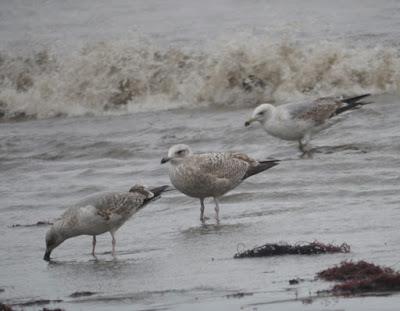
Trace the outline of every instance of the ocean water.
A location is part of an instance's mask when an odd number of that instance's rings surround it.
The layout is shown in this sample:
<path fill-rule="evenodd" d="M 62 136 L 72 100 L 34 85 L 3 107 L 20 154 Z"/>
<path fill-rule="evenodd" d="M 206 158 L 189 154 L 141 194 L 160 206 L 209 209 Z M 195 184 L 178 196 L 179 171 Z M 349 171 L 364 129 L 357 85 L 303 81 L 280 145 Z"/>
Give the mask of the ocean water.
<path fill-rule="evenodd" d="M 16 304 L 37 300 L 52 300 L 48 306 L 76 310 L 162 310 L 242 309 L 247 310 L 396 310 L 400 300 L 399 295 L 344 298 L 315 298 L 317 291 L 329 288 L 333 284 L 313 280 L 318 271 L 345 260 L 366 260 L 400 269 L 399 249 L 400 111 L 400 55 L 399 51 L 400 5 L 398 1 L 197 1 L 36 1 L 0 1 L 0 256 L 0 302 Z M 106 191 L 122 191 L 137 183 L 153 186 L 168 183 L 167 167 L 160 165 L 160 160 L 174 143 L 187 143 L 197 152 L 232 150 L 244 152 L 258 159 L 275 158 L 284 160 L 276 167 L 249 179 L 221 200 L 221 225 L 210 219 L 205 227 L 199 223 L 199 202 L 176 192 L 168 193 L 133 217 L 117 232 L 117 259 L 110 257 L 111 241 L 108 235 L 98 236 L 98 261 L 90 257 L 91 237 L 81 237 L 69 240 L 54 251 L 54 263 L 42 261 L 45 248 L 44 236 L 48 226 L 20 226 L 56 219 L 67 206 L 95 193 Z M 331 95 L 349 96 L 371 92 L 372 104 L 340 117 L 339 122 L 316 137 L 312 143 L 322 151 L 309 160 L 300 159 L 296 144 L 272 138 L 256 126 L 245 128 L 243 123 L 256 105 L 263 102 L 281 103 Z M 294 242 L 315 240 L 352 245 L 351 254 L 277 257 L 239 260 L 232 259 L 237 249 L 281 241 Z M 94 291 L 94 296 L 77 298 L 69 297 L 75 291 Z M 206 201 L 206 215 L 213 216 L 213 202 Z M 307 280 L 291 287 L 287 281 L 297 277 Z M 39 305 L 23 306 L 26 310 L 38 310 Z M 237 293 L 246 293 L 242 298 L 235 298 Z"/>

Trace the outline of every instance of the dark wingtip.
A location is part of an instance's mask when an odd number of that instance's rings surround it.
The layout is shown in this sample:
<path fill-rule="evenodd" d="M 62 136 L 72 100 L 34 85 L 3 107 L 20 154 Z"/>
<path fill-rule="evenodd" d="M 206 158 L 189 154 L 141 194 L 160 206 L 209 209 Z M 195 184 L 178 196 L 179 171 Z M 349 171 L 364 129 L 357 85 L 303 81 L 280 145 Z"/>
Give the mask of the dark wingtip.
<path fill-rule="evenodd" d="M 372 94 L 369 93 L 361 95 L 354 97 L 352 97 L 344 99 L 341 100 L 342 103 L 346 103 L 347 105 L 343 107 L 338 108 L 332 116 L 337 115 L 347 111 L 356 109 L 361 107 L 362 106 L 373 103 L 374 102 L 367 102 L 359 101 L 362 99 L 371 95 Z"/>
<path fill-rule="evenodd" d="M 342 99 L 341 102 L 348 103 L 348 104 L 352 104 L 357 102 L 362 99 L 366 97 L 371 96 L 371 93 L 365 93 L 367 94 L 363 94 L 358 96 L 346 98 Z"/>
<path fill-rule="evenodd" d="M 280 160 L 267 160 L 265 161 L 260 161 L 259 163 L 267 169 L 277 165 L 282 161 Z"/>
<path fill-rule="evenodd" d="M 262 172 L 279 164 L 280 160 L 268 160 L 264 161 L 259 161 L 259 164 L 256 166 L 251 166 L 247 171 L 243 179 L 245 179 L 249 177 Z"/>
<path fill-rule="evenodd" d="M 158 197 L 159 196 L 164 192 L 169 190 L 169 188 L 172 188 L 168 185 L 162 185 L 164 186 L 156 187 L 149 190 L 154 194 L 154 197 Z"/>

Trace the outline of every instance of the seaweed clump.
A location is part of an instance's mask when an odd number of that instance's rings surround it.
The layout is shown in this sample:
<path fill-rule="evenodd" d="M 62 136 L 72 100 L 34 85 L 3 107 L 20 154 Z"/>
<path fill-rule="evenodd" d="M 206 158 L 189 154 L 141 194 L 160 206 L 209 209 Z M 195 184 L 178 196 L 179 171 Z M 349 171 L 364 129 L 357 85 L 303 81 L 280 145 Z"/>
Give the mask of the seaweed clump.
<path fill-rule="evenodd" d="M 1 303 L 0 304 L 0 311 L 13 311 L 16 309 L 14 309 L 9 305 Z"/>
<path fill-rule="evenodd" d="M 96 292 L 84 291 L 78 291 L 73 293 L 69 296 L 73 298 L 74 298 L 86 296 L 91 296 L 96 294 Z"/>
<path fill-rule="evenodd" d="M 347 295 L 358 294 L 368 292 L 381 292 L 400 291 L 400 273 L 395 271 L 392 269 L 387 267 L 383 267 L 363 261 L 354 262 L 350 261 L 344 261 L 339 265 L 319 272 L 317 276 L 322 279 L 330 281 L 339 281 L 340 283 L 335 285 L 331 290 L 332 293 L 338 295 Z"/>
<path fill-rule="evenodd" d="M 242 298 L 246 296 L 252 296 L 253 294 L 254 293 L 239 292 L 238 293 L 230 294 L 226 295 L 227 298 Z"/>
<path fill-rule="evenodd" d="M 234 256 L 234 258 L 262 257 L 284 255 L 310 255 L 332 253 L 346 253 L 350 252 L 350 247 L 348 244 L 344 243 L 340 245 L 326 244 L 322 243 L 318 241 L 312 241 L 314 242 L 303 244 L 298 243 L 294 245 L 283 243 L 275 244 L 277 243 L 270 243 L 237 253 Z"/>

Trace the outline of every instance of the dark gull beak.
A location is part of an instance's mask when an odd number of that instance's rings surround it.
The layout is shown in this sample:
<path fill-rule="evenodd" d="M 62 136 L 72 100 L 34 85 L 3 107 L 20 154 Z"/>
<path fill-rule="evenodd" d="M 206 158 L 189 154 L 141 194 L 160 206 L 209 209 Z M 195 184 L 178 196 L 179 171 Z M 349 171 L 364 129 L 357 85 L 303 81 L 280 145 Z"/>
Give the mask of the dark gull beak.
<path fill-rule="evenodd" d="M 163 164 L 171 160 L 171 158 L 167 157 L 165 157 L 161 159 L 161 164 Z"/>
<path fill-rule="evenodd" d="M 46 249 L 45 255 L 44 255 L 43 259 L 46 261 L 50 261 L 50 258 L 51 250 Z"/>
<path fill-rule="evenodd" d="M 248 126 L 253 122 L 257 120 L 254 118 L 250 118 L 250 119 L 246 121 L 244 125 L 245 125 L 246 128 Z"/>

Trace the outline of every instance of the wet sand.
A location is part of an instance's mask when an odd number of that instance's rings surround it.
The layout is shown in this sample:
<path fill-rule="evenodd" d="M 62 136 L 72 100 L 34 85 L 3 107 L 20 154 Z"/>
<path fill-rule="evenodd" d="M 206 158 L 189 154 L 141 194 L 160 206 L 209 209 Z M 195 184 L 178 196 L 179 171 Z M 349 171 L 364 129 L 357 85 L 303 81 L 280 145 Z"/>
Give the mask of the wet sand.
<path fill-rule="evenodd" d="M 0 252 L 2 260 L 0 264 L 0 298 L 3 303 L 15 304 L 42 299 L 63 301 L 45 306 L 86 310 L 165 310 L 243 309 L 252 310 L 395 310 L 400 302 L 400 295 L 343 298 L 333 297 L 316 297 L 318 291 L 330 288 L 334 283 L 313 280 L 317 272 L 345 260 L 365 260 L 399 269 L 398 257 L 400 236 L 398 230 L 400 215 L 398 187 L 400 172 L 400 151 L 399 98 L 393 95 L 373 96 L 375 103 L 342 117 L 341 121 L 315 138 L 312 143 L 320 151 L 311 160 L 300 159 L 296 144 L 282 141 L 268 136 L 258 127 L 244 128 L 243 122 L 251 111 L 228 109 L 177 110 L 138 113 L 134 115 L 40 120 L 0 124 L 0 190 Z M 278 166 L 249 179 L 221 200 L 221 225 L 215 225 L 212 201 L 206 201 L 206 215 L 212 217 L 204 227 L 199 221 L 199 202 L 175 192 L 168 193 L 136 215 L 117 232 L 117 259 L 111 258 L 111 240 L 108 234 L 97 237 L 98 261 L 90 257 L 91 237 L 81 237 L 69 240 L 54 251 L 54 261 L 49 264 L 42 260 L 45 248 L 44 239 L 47 226 L 12 227 L 13 224 L 35 224 L 39 221 L 51 221 L 62 213 L 64 207 L 96 192 L 127 189 L 138 181 L 150 185 L 161 185 L 168 182 L 167 168 L 158 164 L 169 146 L 184 141 L 196 151 L 229 150 L 243 151 L 259 159 L 275 158 L 284 160 Z M 245 259 L 232 259 L 238 248 L 249 248 L 266 243 L 310 241 L 316 240 L 338 244 L 345 242 L 351 246 L 351 253 L 308 256 L 291 256 Z M 94 295 L 74 298 L 69 296 L 76 291 L 91 291 Z M 289 285 L 289 280 L 295 278 L 306 279 L 296 285 Z M 37 310 L 38 306 L 26 306 L 26 310 Z"/>

